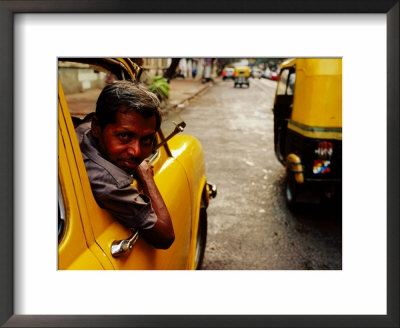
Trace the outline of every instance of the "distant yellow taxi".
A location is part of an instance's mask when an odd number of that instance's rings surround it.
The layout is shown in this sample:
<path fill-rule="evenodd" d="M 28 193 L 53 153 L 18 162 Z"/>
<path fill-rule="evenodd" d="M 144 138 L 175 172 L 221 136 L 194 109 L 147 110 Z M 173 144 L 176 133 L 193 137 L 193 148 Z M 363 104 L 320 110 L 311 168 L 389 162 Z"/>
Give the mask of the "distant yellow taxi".
<path fill-rule="evenodd" d="M 183 130 L 185 124 L 177 114 L 171 113 L 165 115 L 150 161 L 154 168 L 154 178 L 170 214 L 175 232 L 175 241 L 168 250 L 159 250 L 146 243 L 137 233 L 126 228 L 111 216 L 108 211 L 99 207 L 93 196 L 74 127 L 74 121 L 95 110 L 95 104 L 98 95 L 105 84 L 117 79 L 140 79 L 141 68 L 128 58 L 75 58 L 63 59 L 59 58 L 59 79 L 58 90 L 58 175 L 59 179 L 58 214 L 58 269 L 86 270 L 153 269 L 200 269 L 204 255 L 207 233 L 207 209 L 210 198 L 216 195 L 215 186 L 207 183 L 203 151 L 200 142 L 192 136 L 177 134 Z"/>

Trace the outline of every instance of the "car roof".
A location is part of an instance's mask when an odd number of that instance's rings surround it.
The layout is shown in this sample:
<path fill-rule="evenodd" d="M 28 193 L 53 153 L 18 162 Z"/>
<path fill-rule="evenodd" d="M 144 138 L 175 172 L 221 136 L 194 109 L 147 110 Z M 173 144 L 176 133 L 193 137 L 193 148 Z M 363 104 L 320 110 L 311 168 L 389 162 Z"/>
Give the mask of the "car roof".
<path fill-rule="evenodd" d="M 131 78 L 129 79 L 139 80 L 142 71 L 141 67 L 128 58 L 58 58 L 59 61 L 65 61 L 96 65 L 104 68 L 115 74 L 119 79 L 126 79 Z"/>

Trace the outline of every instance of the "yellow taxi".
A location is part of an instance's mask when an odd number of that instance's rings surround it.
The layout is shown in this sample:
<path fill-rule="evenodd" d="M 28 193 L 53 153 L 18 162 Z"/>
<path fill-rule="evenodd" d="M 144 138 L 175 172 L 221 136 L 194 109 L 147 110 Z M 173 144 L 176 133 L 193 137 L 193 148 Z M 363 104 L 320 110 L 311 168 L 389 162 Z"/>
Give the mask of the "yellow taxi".
<path fill-rule="evenodd" d="M 58 63 L 58 179 L 59 186 L 58 207 L 58 270 L 103 270 L 138 269 L 142 270 L 159 269 L 165 270 L 200 269 L 203 260 L 207 234 L 207 209 L 210 199 L 216 195 L 216 187 L 207 183 L 203 151 L 200 142 L 192 136 L 177 134 L 183 130 L 185 123 L 174 112 L 164 113 L 163 123 L 157 137 L 157 142 L 149 159 L 154 168 L 154 179 L 171 216 L 175 232 L 175 241 L 168 250 L 156 249 L 147 243 L 137 232 L 129 230 L 112 217 L 107 210 L 100 208 L 94 199 L 74 127 L 74 122 L 95 110 L 95 104 L 100 91 L 106 84 L 118 79 L 140 79 L 142 68 L 129 58 L 59 58 Z"/>

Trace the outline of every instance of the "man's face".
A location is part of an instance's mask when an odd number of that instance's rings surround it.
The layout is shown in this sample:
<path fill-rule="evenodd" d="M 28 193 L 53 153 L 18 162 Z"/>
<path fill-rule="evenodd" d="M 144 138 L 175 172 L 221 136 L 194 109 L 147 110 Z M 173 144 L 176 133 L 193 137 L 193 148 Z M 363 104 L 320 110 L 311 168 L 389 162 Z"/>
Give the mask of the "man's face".
<path fill-rule="evenodd" d="M 108 160 L 129 174 L 133 174 L 137 166 L 146 158 L 151 154 L 153 143 L 156 133 L 156 118 L 154 115 L 149 118 L 144 118 L 139 114 L 133 111 L 129 111 L 124 113 L 118 112 L 116 116 L 116 122 L 113 124 L 109 124 L 102 130 L 95 124 L 92 128 L 93 135 L 97 139 L 102 155 Z"/>

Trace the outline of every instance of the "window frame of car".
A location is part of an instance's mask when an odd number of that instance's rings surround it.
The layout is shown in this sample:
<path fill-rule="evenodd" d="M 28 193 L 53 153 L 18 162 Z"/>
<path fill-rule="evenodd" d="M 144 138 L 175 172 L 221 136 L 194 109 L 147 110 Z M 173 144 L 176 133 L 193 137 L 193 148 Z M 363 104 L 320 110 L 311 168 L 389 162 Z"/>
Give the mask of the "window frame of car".
<path fill-rule="evenodd" d="M 140 81 L 140 77 L 142 72 L 142 68 L 128 58 L 59 58 L 58 61 L 61 62 L 66 62 L 86 64 L 90 65 L 92 69 L 101 68 L 102 71 L 106 71 L 111 73 L 115 75 L 117 79 L 122 80 L 135 80 Z M 158 137 L 155 143 L 153 148 L 153 152 L 149 156 L 150 162 L 156 158 L 158 154 L 159 150 L 158 144 L 162 143 L 165 150 L 169 157 L 173 156 L 172 155 L 167 142 L 164 142 L 165 140 L 170 138 L 170 133 L 164 134 L 163 127 L 165 124 L 163 119 L 160 129 L 157 132 Z"/>
<path fill-rule="evenodd" d="M 132 75 L 132 69 L 128 69 L 124 63 L 111 59 L 106 59 L 104 62 L 102 59 L 74 58 L 59 58 L 59 61 L 75 63 L 88 64 L 90 69 L 94 69 L 99 68 L 99 70 L 109 72 L 115 75 L 117 79 L 121 79 L 123 80 L 136 78 L 136 76 L 140 76 L 140 72 L 135 72 L 139 75 Z M 164 135 L 163 127 L 176 117 L 175 121 L 179 119 L 178 124 L 183 122 L 179 115 L 176 113 L 171 115 L 167 115 L 164 117 L 160 128 L 157 132 L 157 137 L 154 141 L 153 151 L 148 158 L 151 164 L 160 156 L 160 148 L 163 147 L 168 157 L 173 157 L 167 141 L 173 133 L 173 130 L 168 132 L 167 136 Z M 64 196 L 61 189 L 59 180 L 58 203 L 58 243 L 60 244 L 64 238 L 68 227 L 68 214 L 66 210 Z M 65 100 L 69 110 L 68 111 L 71 118 L 76 117 L 71 115 L 71 110 L 66 99 Z M 60 87 L 64 88 L 62 82 Z M 106 65 L 102 64 L 106 63 Z"/>

